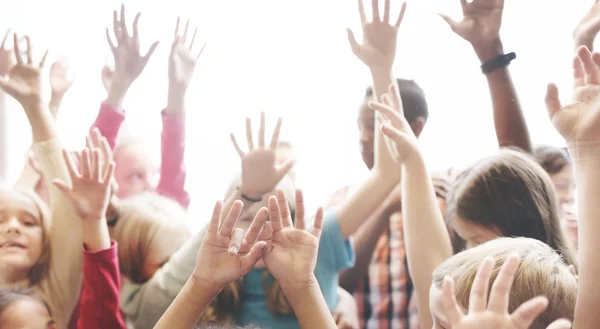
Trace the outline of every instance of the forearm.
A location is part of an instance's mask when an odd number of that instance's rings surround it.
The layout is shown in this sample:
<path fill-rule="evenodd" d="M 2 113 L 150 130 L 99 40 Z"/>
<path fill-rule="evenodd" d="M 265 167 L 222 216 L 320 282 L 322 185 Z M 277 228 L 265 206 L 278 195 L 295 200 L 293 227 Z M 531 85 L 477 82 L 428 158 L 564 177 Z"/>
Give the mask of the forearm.
<path fill-rule="evenodd" d="M 403 169 L 402 194 L 404 236 L 409 270 L 415 286 L 415 294 L 418 301 L 420 325 L 424 328 L 429 328 L 433 325 L 429 307 L 429 291 L 432 273 L 436 267 L 452 255 L 452 246 L 432 183 L 431 179 L 422 157 L 418 157 L 404 164 Z"/>
<path fill-rule="evenodd" d="M 353 236 L 355 252 L 355 265 L 351 268 L 343 270 L 339 275 L 339 285 L 347 291 L 353 293 L 356 289 L 359 283 L 366 277 L 371 259 L 375 248 L 382 234 L 389 225 L 389 220 L 390 214 L 381 206 Z"/>
<path fill-rule="evenodd" d="M 83 231 L 83 242 L 86 247 L 90 252 L 94 252 L 107 249 L 111 247 L 111 242 L 109 233 L 105 218 L 102 215 L 102 218 L 98 220 L 84 220 L 82 225 Z"/>
<path fill-rule="evenodd" d="M 311 282 L 295 286 L 290 286 L 282 285 L 282 289 L 294 312 L 302 329 L 312 329 L 316 328 L 323 329 L 338 329 L 326 303 L 315 277 Z"/>
<path fill-rule="evenodd" d="M 582 38 L 578 39 L 575 39 L 574 41 L 575 51 L 576 51 L 582 46 L 584 46 L 588 48 L 590 52 L 593 52 L 594 44 L 594 38 Z"/>
<path fill-rule="evenodd" d="M 107 97 L 104 103 L 119 113 L 123 113 L 123 103 L 128 90 L 129 86 L 115 78 L 110 87 L 108 91 Z"/>
<path fill-rule="evenodd" d="M 53 94 L 52 95 L 48 106 L 53 117 L 56 121 L 60 107 L 62 103 L 63 95 Z"/>
<path fill-rule="evenodd" d="M 203 283 L 196 281 L 192 276 L 188 281 L 153 329 L 194 329 L 200 318 L 213 299 L 217 296 L 220 291 Z"/>
<path fill-rule="evenodd" d="M 185 97 L 186 93 L 185 90 L 181 90 L 177 88 L 173 87 L 169 87 L 167 102 L 167 106 L 165 110 L 165 115 L 183 115 L 185 112 Z"/>
<path fill-rule="evenodd" d="M 25 109 L 26 115 L 29 121 L 32 130 L 33 142 L 36 143 L 44 142 L 50 140 L 58 139 L 58 135 L 55 127 L 54 120 L 51 113 L 46 106 L 41 103 L 26 107 Z"/>
<path fill-rule="evenodd" d="M 598 234 L 600 230 L 600 221 L 597 220 L 600 213 L 600 166 L 600 151 L 597 145 L 586 146 L 582 145 L 570 145 L 569 150 L 572 156 L 575 169 L 575 176 L 577 188 L 579 227 L 579 292 L 575 314 L 574 328 L 582 329 L 600 327 L 600 314 L 596 311 L 600 298 L 600 283 L 598 279 L 600 275 L 600 261 L 597 256 L 600 245 Z"/>
<path fill-rule="evenodd" d="M 500 147 L 515 146 L 520 148 L 527 152 L 532 152 L 532 147 L 526 122 L 520 104 L 508 67 L 504 67 L 490 72 L 486 76 L 492 100 L 494 121 L 498 143 Z M 495 58 L 496 56 L 504 54 L 503 46 L 500 40 L 488 43 L 481 46 L 474 46 L 475 51 L 482 64 Z"/>

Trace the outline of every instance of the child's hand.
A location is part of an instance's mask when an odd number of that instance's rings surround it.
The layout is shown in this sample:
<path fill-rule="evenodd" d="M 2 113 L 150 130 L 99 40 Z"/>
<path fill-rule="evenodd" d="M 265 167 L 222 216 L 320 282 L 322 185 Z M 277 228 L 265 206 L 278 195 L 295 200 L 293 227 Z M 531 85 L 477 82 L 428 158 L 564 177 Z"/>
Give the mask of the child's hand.
<path fill-rule="evenodd" d="M 97 148 L 93 148 L 91 152 L 86 146 L 82 152 L 80 161 L 81 173 L 79 171 L 73 161 L 68 151 L 63 150 L 63 155 L 71 178 L 72 188 L 65 182 L 58 180 L 53 181 L 54 185 L 62 191 L 71 201 L 78 215 L 84 220 L 103 220 L 108 206 L 109 199 L 111 192 L 111 182 L 114 172 L 115 165 L 113 161 L 103 161 L 101 150 Z"/>
<path fill-rule="evenodd" d="M 193 47 L 197 32 L 197 27 L 194 31 L 191 39 L 188 45 L 188 39 L 189 19 L 186 23 L 183 35 L 179 35 L 180 19 L 178 16 L 175 32 L 175 36 L 173 41 L 169 58 L 169 69 L 168 71 L 170 87 L 182 91 L 186 90 L 191 80 L 198 59 L 202 53 L 206 45 L 205 43 L 197 54 L 192 54 Z"/>
<path fill-rule="evenodd" d="M 266 145 L 265 138 L 265 114 L 261 112 L 261 118 L 258 137 L 258 148 L 255 148 L 253 138 L 251 121 L 248 117 L 246 120 L 246 135 L 248 146 L 248 152 L 244 153 L 239 146 L 234 135 L 231 133 L 231 139 L 234 146 L 241 159 L 241 180 L 240 191 L 244 196 L 252 199 L 261 200 L 263 195 L 275 189 L 275 187 L 291 169 L 294 164 L 293 160 L 288 161 L 279 167 L 276 161 L 276 152 L 279 142 L 279 136 L 282 122 L 280 118 L 275 128 L 269 145 Z"/>
<path fill-rule="evenodd" d="M 272 239 L 267 241 L 268 247 L 263 250 L 262 257 L 269 272 L 282 286 L 290 286 L 309 283 L 314 281 L 314 270 L 316 265 L 320 238 L 323 227 L 323 211 L 320 207 L 316 214 L 313 228 L 311 232 L 305 231 L 305 225 L 303 199 L 301 192 L 296 191 L 296 201 L 297 207 L 296 212 L 295 225 L 293 225 L 288 203 L 284 192 L 278 189 L 277 197 L 271 196 L 269 200 L 269 209 L 270 219 L 273 230 Z"/>
<path fill-rule="evenodd" d="M 404 163 L 415 156 L 419 151 L 417 139 L 412 130 L 403 113 L 401 101 L 399 94 L 398 87 L 393 83 L 389 88 L 388 93 L 382 96 L 382 103 L 376 102 L 370 102 L 369 107 L 377 112 L 379 119 L 382 124 L 381 128 L 386 138 L 386 143 L 389 150 L 398 163 Z"/>
<path fill-rule="evenodd" d="M 539 315 L 547 308 L 548 300 L 544 297 L 536 297 L 524 303 L 510 315 L 508 311 L 510 292 L 520 260 L 518 256 L 510 256 L 502 267 L 491 288 L 490 295 L 488 300 L 488 289 L 494 266 L 494 259 L 488 258 L 483 260 L 473 282 L 469 299 L 469 310 L 466 316 L 457 303 L 454 291 L 454 281 L 450 278 L 445 278 L 443 285 L 443 306 L 451 329 L 474 329 L 487 328 L 510 329 L 528 329 Z M 566 329 L 571 328 L 571 323 L 567 320 L 560 319 L 550 324 L 546 329 Z"/>
<path fill-rule="evenodd" d="M 197 264 L 193 276 L 198 282 L 205 284 L 212 289 L 221 290 L 224 286 L 241 278 L 251 270 L 261 257 L 261 251 L 266 246 L 266 242 L 261 240 L 269 238 L 272 230 L 269 223 L 265 223 L 268 212 L 266 208 L 261 208 L 256 215 L 246 233 L 241 229 L 235 227 L 243 206 L 242 201 L 236 201 L 225 219 L 221 222 L 223 204 L 219 201 L 215 206 L 212 218 L 198 254 Z"/>

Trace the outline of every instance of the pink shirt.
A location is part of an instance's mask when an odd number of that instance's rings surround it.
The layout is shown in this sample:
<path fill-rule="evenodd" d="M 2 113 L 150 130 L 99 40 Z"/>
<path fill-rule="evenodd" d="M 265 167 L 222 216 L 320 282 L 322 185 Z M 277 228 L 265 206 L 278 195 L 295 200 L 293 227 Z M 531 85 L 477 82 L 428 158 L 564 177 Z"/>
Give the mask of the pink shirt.
<path fill-rule="evenodd" d="M 166 197 L 173 199 L 187 209 L 189 205 L 190 199 L 189 195 L 185 189 L 186 171 L 184 163 L 185 143 L 185 115 L 173 116 L 169 116 L 165 115 L 163 110 L 162 115 L 162 124 L 163 128 L 161 138 L 161 164 L 160 179 L 157 187 L 156 192 Z M 118 112 L 110 107 L 103 103 L 100 107 L 100 110 L 92 128 L 98 128 L 103 136 L 107 139 L 111 147 L 115 148 L 119 130 L 125 118 L 124 112 Z"/>

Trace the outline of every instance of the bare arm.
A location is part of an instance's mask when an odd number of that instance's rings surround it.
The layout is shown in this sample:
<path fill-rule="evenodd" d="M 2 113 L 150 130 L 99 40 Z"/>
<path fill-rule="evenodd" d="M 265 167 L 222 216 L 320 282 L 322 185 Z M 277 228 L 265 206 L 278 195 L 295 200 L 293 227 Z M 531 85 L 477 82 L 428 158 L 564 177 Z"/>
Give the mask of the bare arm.
<path fill-rule="evenodd" d="M 302 329 L 312 329 L 316 328 L 323 329 L 337 329 L 337 326 L 329 310 L 316 278 L 310 281 L 301 285 L 288 286 L 282 285 L 282 289 L 291 306 Z"/>

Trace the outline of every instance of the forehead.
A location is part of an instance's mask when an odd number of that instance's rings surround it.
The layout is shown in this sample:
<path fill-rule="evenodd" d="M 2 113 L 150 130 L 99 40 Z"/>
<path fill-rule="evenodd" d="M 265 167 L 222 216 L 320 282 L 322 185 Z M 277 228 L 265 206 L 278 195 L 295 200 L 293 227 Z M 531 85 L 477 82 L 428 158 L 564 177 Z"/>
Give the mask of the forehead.
<path fill-rule="evenodd" d="M 554 174 L 550 175 L 552 179 L 573 179 L 573 170 L 571 165 L 566 165 L 562 170 Z"/>
<path fill-rule="evenodd" d="M 488 237 L 492 238 L 497 237 L 499 233 L 495 230 L 486 227 L 481 225 L 476 224 L 464 219 L 457 216 L 452 222 L 452 227 L 456 232 L 459 235 L 464 239 L 469 239 L 475 237 Z"/>
<path fill-rule="evenodd" d="M 0 211 L 5 210 L 21 210 L 26 212 L 37 218 L 41 216 L 40 212 L 37 206 L 33 200 L 24 194 L 12 189 L 0 188 Z"/>
<path fill-rule="evenodd" d="M 140 142 L 134 142 L 118 147 L 115 151 L 114 158 L 116 163 L 118 163 L 117 168 L 125 166 L 130 167 L 152 167 L 158 165 L 158 162 L 153 155 L 151 150 Z"/>

